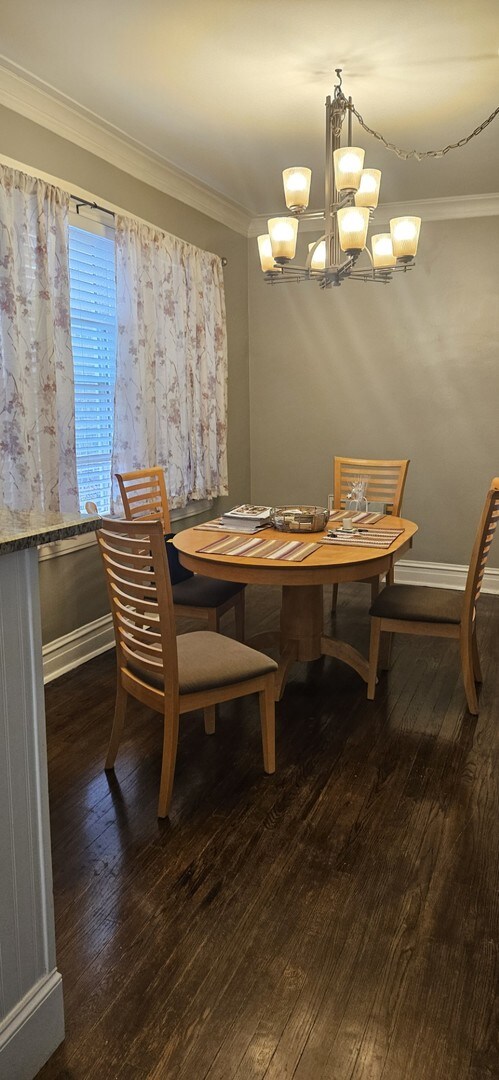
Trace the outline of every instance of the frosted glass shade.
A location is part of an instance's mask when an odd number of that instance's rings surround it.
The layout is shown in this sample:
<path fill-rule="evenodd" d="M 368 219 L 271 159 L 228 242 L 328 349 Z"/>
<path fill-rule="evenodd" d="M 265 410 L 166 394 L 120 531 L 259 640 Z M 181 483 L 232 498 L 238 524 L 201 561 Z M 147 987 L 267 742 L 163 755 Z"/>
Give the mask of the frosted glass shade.
<path fill-rule="evenodd" d="M 378 204 L 381 176 L 381 171 L 376 169 L 364 169 L 361 174 L 360 183 L 359 187 L 354 197 L 355 205 L 365 207 L 372 209 L 376 208 Z"/>
<path fill-rule="evenodd" d="M 258 242 L 258 246 L 262 271 L 266 272 L 275 269 L 274 256 L 273 258 L 270 236 L 269 234 L 263 234 L 257 237 Z"/>
<path fill-rule="evenodd" d="M 393 252 L 392 242 L 390 233 L 377 234 L 372 236 L 371 241 L 373 260 L 374 269 L 387 269 L 396 266 L 396 258 Z"/>
<path fill-rule="evenodd" d="M 297 219 L 286 217 L 279 217 L 268 220 L 268 225 L 271 243 L 272 255 L 277 262 L 293 259 L 295 255 L 298 225 Z"/>
<path fill-rule="evenodd" d="M 390 220 L 390 230 L 394 255 L 403 261 L 407 261 L 414 257 L 417 252 L 421 220 L 419 217 L 401 217 Z"/>
<path fill-rule="evenodd" d="M 288 209 L 300 211 L 307 208 L 309 201 L 311 178 L 311 169 L 304 167 L 292 167 L 283 171 L 283 181 L 286 205 Z"/>
<path fill-rule="evenodd" d="M 344 147 L 335 150 L 333 154 L 334 164 L 335 182 L 337 191 L 350 190 L 357 190 L 359 186 L 364 162 L 365 153 L 363 149 L 355 147 Z"/>
<path fill-rule="evenodd" d="M 326 245 L 324 239 L 318 243 L 312 256 L 310 265 L 312 270 L 322 270 L 325 268 L 326 254 Z M 308 246 L 309 253 L 314 247 L 314 243 L 310 243 Z"/>
<path fill-rule="evenodd" d="M 360 252 L 365 246 L 369 221 L 369 209 L 362 207 L 345 207 L 337 211 L 337 216 L 341 251 L 353 254 Z"/>

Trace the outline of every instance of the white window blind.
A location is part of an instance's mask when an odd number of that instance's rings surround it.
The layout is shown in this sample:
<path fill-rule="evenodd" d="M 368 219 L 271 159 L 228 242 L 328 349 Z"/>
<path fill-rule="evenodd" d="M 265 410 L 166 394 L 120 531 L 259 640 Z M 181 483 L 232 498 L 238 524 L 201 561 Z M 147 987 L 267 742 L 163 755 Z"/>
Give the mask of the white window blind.
<path fill-rule="evenodd" d="M 70 225 L 69 233 L 71 332 L 74 363 L 77 468 L 80 499 L 80 508 L 83 512 L 87 501 L 95 502 L 100 513 L 108 512 L 110 505 L 116 338 L 116 303 L 114 239 Z"/>

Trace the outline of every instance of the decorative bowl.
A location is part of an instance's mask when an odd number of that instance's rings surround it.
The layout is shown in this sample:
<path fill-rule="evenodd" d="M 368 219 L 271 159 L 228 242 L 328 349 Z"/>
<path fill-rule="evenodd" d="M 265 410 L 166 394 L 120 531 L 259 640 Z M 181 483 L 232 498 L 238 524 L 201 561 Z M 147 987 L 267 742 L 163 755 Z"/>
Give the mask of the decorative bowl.
<path fill-rule="evenodd" d="M 280 531 L 293 532 L 319 532 L 325 530 L 328 522 L 329 514 L 327 509 L 319 506 L 284 506 L 272 508 L 270 519 L 273 527 Z"/>

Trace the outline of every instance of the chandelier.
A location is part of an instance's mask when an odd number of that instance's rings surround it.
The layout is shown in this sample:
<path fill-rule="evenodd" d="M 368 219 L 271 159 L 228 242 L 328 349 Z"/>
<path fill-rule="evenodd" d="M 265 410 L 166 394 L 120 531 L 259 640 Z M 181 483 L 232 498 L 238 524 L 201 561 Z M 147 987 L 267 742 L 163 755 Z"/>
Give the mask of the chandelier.
<path fill-rule="evenodd" d="M 421 221 L 419 217 L 407 216 L 390 219 L 390 232 L 374 234 L 371 238 L 371 252 L 366 245 L 367 233 L 379 196 L 381 171 L 364 167 L 364 150 L 352 145 L 352 112 L 361 120 L 350 99 L 342 91 L 341 68 L 335 70 L 339 80 L 332 97 L 326 98 L 325 188 L 324 211 L 308 211 L 311 169 L 300 166 L 284 169 L 283 176 L 285 200 L 291 216 L 270 218 L 268 222 L 269 233 L 258 237 L 261 267 L 268 282 L 315 280 L 322 287 L 338 286 L 347 278 L 355 280 L 389 282 L 394 272 L 405 272 L 415 265 Z M 323 220 L 325 224 L 324 234 L 309 246 L 308 256 L 303 267 L 291 262 L 295 258 L 299 218 Z M 341 131 L 347 116 L 347 146 L 341 147 Z M 367 254 L 367 266 L 357 266 L 358 259 L 363 252 Z"/>
<path fill-rule="evenodd" d="M 366 245 L 368 228 L 379 197 L 381 174 L 377 169 L 364 169 L 364 149 L 352 146 L 352 114 L 366 131 L 403 159 L 441 158 L 450 151 L 465 145 L 484 130 L 499 114 L 499 106 L 471 134 L 440 150 L 417 151 L 400 149 L 366 124 L 350 98 L 346 98 L 342 90 L 341 69 L 336 68 L 338 80 L 333 97 L 326 98 L 325 210 L 308 212 L 311 170 L 305 167 L 294 167 L 284 170 L 283 177 L 286 206 L 292 216 L 270 218 L 268 222 L 269 233 L 258 237 L 261 266 L 267 281 L 272 284 L 291 281 L 316 280 L 321 287 L 339 286 L 346 277 L 355 280 L 389 282 L 394 272 L 407 271 L 415 265 L 421 221 L 420 217 L 408 216 L 390 219 L 390 233 L 378 233 L 371 237 L 371 252 Z M 295 256 L 299 217 L 325 221 L 325 230 L 322 236 L 310 246 L 304 267 L 291 263 Z M 348 119 L 347 146 L 341 147 L 341 131 L 346 115 Z M 367 254 L 367 265 L 358 266 L 357 261 L 362 253 Z"/>

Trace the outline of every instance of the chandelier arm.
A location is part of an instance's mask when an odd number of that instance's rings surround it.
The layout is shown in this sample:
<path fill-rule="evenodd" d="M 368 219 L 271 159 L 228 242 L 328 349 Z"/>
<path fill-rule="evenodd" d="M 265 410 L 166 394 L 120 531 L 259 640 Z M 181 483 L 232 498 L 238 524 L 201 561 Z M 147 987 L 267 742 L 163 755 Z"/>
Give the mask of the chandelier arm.
<path fill-rule="evenodd" d="M 432 150 L 422 151 L 401 149 L 394 144 L 385 139 L 383 135 L 368 126 L 361 115 L 352 103 L 350 108 L 361 126 L 366 132 L 381 142 L 389 150 L 393 152 L 399 157 L 405 160 L 413 159 L 420 160 L 430 158 L 441 158 L 450 151 L 462 147 L 468 143 L 485 129 L 499 114 L 499 106 L 491 113 L 489 117 L 485 120 L 468 135 L 459 140 L 458 142 L 450 144 L 439 150 Z"/>
<path fill-rule="evenodd" d="M 348 255 L 347 259 L 342 263 L 335 267 L 337 274 L 338 281 L 342 281 L 345 277 L 349 277 L 352 273 L 356 262 L 357 256 Z"/>
<path fill-rule="evenodd" d="M 371 282 L 383 284 L 388 284 L 391 280 L 391 276 L 389 275 L 382 276 L 378 275 L 373 271 L 367 269 L 363 271 L 358 271 L 351 275 L 350 280 L 354 281 Z"/>
<path fill-rule="evenodd" d="M 314 220 L 325 219 L 326 213 L 326 207 L 316 210 L 305 210 L 301 211 L 289 210 L 290 216 L 297 217 L 299 221 L 306 220 Z M 332 212 L 345 206 L 354 204 L 354 197 L 351 191 L 338 194 L 336 201 L 332 202 L 330 208 Z M 273 216 L 276 216 L 277 212 L 273 212 Z"/>
<path fill-rule="evenodd" d="M 324 208 L 319 210 L 305 211 L 298 216 L 300 220 L 308 219 L 309 220 L 323 220 L 325 217 L 325 212 Z"/>

